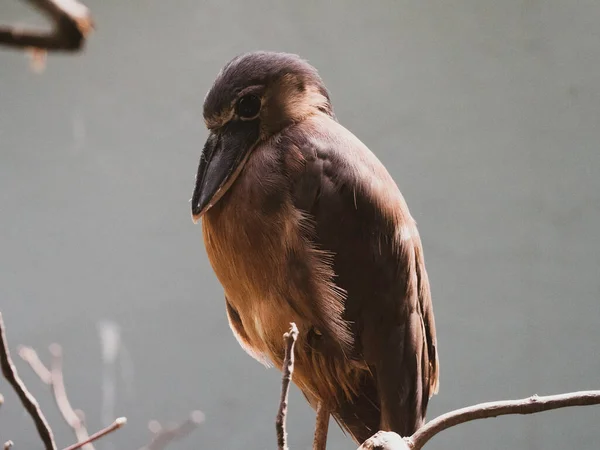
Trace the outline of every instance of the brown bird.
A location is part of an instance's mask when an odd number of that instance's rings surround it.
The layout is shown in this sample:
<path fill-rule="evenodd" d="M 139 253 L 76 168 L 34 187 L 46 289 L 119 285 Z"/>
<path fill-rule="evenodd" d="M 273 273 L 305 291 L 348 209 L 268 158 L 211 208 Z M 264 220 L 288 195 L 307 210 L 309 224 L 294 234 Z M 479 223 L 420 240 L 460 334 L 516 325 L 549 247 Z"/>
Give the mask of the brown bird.
<path fill-rule="evenodd" d="M 435 326 L 430 290 L 419 233 L 399 188 L 380 161 L 359 139 L 337 122 L 327 89 L 315 68 L 294 54 L 255 51 L 234 58 L 220 71 L 204 102 L 204 118 L 210 133 L 201 155 L 192 202 L 192 215 L 195 223 L 201 218 L 205 247 L 212 266 L 224 290 L 227 315 L 231 329 L 242 347 L 258 361 L 281 369 L 284 355 L 283 335 L 294 321 L 300 332 L 296 348 L 294 380 L 318 415 L 314 446 L 324 448 L 330 414 L 359 444 L 379 430 L 393 431 L 407 437 L 423 424 L 429 398 L 437 392 L 439 374 Z"/>

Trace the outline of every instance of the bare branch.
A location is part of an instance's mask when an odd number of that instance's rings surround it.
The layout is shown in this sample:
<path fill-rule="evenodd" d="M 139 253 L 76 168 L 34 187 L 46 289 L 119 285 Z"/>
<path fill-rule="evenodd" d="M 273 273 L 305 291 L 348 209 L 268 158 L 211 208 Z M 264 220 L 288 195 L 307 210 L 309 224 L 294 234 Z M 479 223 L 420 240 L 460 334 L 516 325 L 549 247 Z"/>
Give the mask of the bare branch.
<path fill-rule="evenodd" d="M 63 418 L 73 430 L 78 442 L 69 448 L 81 448 L 89 450 L 94 450 L 91 442 L 113 431 L 123 425 L 123 421 L 117 421 L 110 426 L 90 437 L 84 423 L 83 412 L 79 410 L 74 410 L 70 403 L 65 389 L 62 365 L 62 347 L 55 343 L 50 346 L 50 351 L 52 355 L 52 362 L 50 370 L 45 366 L 34 349 L 30 347 L 22 346 L 19 350 L 19 354 L 23 360 L 29 364 L 32 369 L 44 383 L 51 387 L 58 407 Z M 154 435 L 150 443 L 139 450 L 162 450 L 173 441 L 185 437 L 197 428 L 204 420 L 204 414 L 200 411 L 193 411 L 188 419 L 180 424 L 167 427 L 163 427 L 156 421 L 151 421 L 149 427 Z"/>
<path fill-rule="evenodd" d="M 56 404 L 63 418 L 72 429 L 78 442 L 88 441 L 89 435 L 82 417 L 82 412 L 77 413 L 73 408 L 69 402 L 64 383 L 64 379 L 62 367 L 62 347 L 55 343 L 49 346 L 52 357 L 51 369 L 48 369 L 41 360 L 36 352 L 33 348 L 24 346 L 20 347 L 19 354 L 22 359 L 29 364 L 32 369 L 44 383 L 51 387 Z M 95 450 L 91 443 L 82 447 L 87 450 Z"/>
<path fill-rule="evenodd" d="M 298 335 L 298 330 L 295 323 L 291 323 L 289 331 L 283 335 L 286 346 L 283 367 L 282 387 L 280 403 L 276 419 L 277 441 L 279 450 L 288 450 L 287 440 L 286 421 L 288 402 L 289 388 L 293 373 L 294 367 L 294 348 Z"/>
<path fill-rule="evenodd" d="M 28 363 L 31 368 L 44 384 L 51 386 L 52 384 L 52 376 L 50 371 L 44 364 L 40 359 L 37 353 L 33 348 L 26 346 L 20 346 L 18 349 L 18 354 L 24 361 Z"/>
<path fill-rule="evenodd" d="M 56 446 L 51 428 L 45 418 L 36 399 L 27 389 L 25 385 L 19 376 L 11 358 L 6 337 L 5 328 L 1 312 L 0 314 L 0 362 L 5 379 L 9 382 L 17 394 L 23 405 L 35 423 L 38 432 L 45 446 L 46 450 L 56 450 Z"/>
<path fill-rule="evenodd" d="M 127 420 L 125 417 L 120 417 L 115 420 L 112 424 L 105 428 L 91 435 L 87 440 L 73 444 L 63 450 L 75 450 L 79 449 L 85 445 L 95 441 L 121 428 L 126 424 Z"/>
<path fill-rule="evenodd" d="M 432 438 L 437 434 L 446 429 L 473 420 L 495 417 L 502 415 L 521 414 L 531 414 L 556 409 L 575 406 L 595 405 L 600 404 L 600 391 L 580 391 L 571 393 L 540 397 L 535 395 L 526 399 L 491 402 L 479 404 L 449 412 L 434 419 L 415 432 L 407 441 L 411 449 L 419 450 Z"/>
<path fill-rule="evenodd" d="M 50 346 L 50 350 L 52 357 L 51 369 L 50 370 L 54 397 L 59 410 L 64 419 L 73 430 L 78 442 L 84 442 L 90 437 L 84 423 L 69 402 L 64 383 L 64 379 L 62 365 L 62 347 L 55 343 Z M 90 443 L 82 447 L 88 450 L 93 450 L 94 448 Z"/>
<path fill-rule="evenodd" d="M 141 450 L 161 450 L 163 449 L 174 440 L 178 440 L 186 436 L 196 429 L 200 424 L 204 422 L 204 414 L 200 411 L 193 411 L 187 420 L 178 425 L 164 428 L 156 421 L 151 421 L 149 424 L 150 431 L 154 433 L 154 436 L 150 443 L 140 449 Z"/>
<path fill-rule="evenodd" d="M 79 51 L 83 46 L 86 37 L 91 31 L 94 25 L 88 8 L 76 0 L 26 0 L 51 19 L 55 25 L 52 31 L 46 31 L 31 29 L 22 29 L 15 26 L 0 26 L 0 45 L 16 48 L 32 48 L 55 51 Z"/>

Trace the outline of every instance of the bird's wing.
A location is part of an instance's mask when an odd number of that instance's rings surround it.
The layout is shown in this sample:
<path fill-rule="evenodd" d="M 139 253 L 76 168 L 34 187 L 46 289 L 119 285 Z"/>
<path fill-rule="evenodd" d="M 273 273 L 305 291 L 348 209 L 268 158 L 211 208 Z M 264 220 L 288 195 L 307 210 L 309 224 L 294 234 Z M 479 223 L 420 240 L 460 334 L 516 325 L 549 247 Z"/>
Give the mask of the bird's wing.
<path fill-rule="evenodd" d="M 330 118 L 320 118 L 288 129 L 279 144 L 292 164 L 287 164 L 292 187 L 292 196 L 295 206 L 305 212 L 314 222 L 314 238 L 318 246 L 334 255 L 333 267 L 336 285 L 346 291 L 344 319 L 351 323 L 355 341 L 354 350 L 373 367 L 386 365 L 389 360 L 397 371 L 389 376 L 403 379 L 399 402 L 404 405 L 403 413 L 417 416 L 404 419 L 415 427 L 423 418 L 429 397 L 438 390 L 438 364 L 435 327 L 430 291 L 419 234 L 404 200 L 392 178 L 376 157 L 352 134 Z M 385 380 L 379 378 L 378 387 L 381 392 Z"/>

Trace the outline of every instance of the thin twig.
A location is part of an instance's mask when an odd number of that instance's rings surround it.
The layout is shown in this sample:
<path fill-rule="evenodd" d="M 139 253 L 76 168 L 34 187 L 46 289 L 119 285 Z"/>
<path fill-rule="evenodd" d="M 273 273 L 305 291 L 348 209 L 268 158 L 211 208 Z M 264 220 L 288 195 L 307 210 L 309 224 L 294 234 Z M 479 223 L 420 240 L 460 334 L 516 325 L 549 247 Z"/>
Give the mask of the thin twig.
<path fill-rule="evenodd" d="M 50 346 L 50 352 L 52 356 L 52 361 L 50 370 L 52 382 L 52 386 L 55 400 L 59 410 L 64 419 L 72 429 L 78 442 L 83 442 L 89 439 L 89 434 L 82 419 L 75 411 L 71 405 L 65 389 L 62 362 L 62 349 L 60 345 L 55 343 Z M 82 447 L 88 450 L 93 450 L 94 448 L 90 443 Z"/>
<path fill-rule="evenodd" d="M 40 379 L 43 383 L 51 387 L 52 385 L 52 376 L 50 371 L 44 364 L 39 357 L 37 353 L 33 348 L 26 346 L 20 346 L 18 349 L 18 354 L 31 368 L 34 372 Z"/>
<path fill-rule="evenodd" d="M 56 446 L 51 428 L 45 418 L 36 399 L 27 389 L 25 385 L 18 375 L 16 368 L 11 358 L 6 337 L 5 328 L 1 312 L 0 314 L 0 362 L 3 374 L 5 378 L 13 388 L 27 411 L 32 418 L 36 426 L 38 432 L 45 446 L 46 450 L 56 450 Z"/>
<path fill-rule="evenodd" d="M 54 24 L 53 30 L 47 31 L 32 29 L 22 29 L 15 26 L 0 26 L 0 45 L 16 48 L 31 48 L 56 51 L 77 51 L 82 48 L 86 37 L 94 27 L 92 19 L 88 8 L 77 0 L 26 0 L 51 19 Z"/>
<path fill-rule="evenodd" d="M 73 444 L 63 450 L 75 450 L 79 449 L 85 445 L 95 441 L 121 428 L 126 424 L 127 420 L 125 417 L 120 417 L 115 420 L 112 424 L 105 428 L 91 435 L 87 440 Z"/>
<path fill-rule="evenodd" d="M 19 350 L 19 355 L 32 369 L 40 379 L 52 389 L 54 399 L 61 414 L 66 423 L 71 427 L 78 442 L 83 442 L 89 439 L 89 435 L 82 417 L 73 408 L 70 403 L 65 389 L 62 365 L 62 347 L 55 343 L 50 346 L 50 352 L 52 356 L 51 368 L 49 370 L 43 363 L 34 349 L 30 347 L 22 346 Z M 83 447 L 87 450 L 94 450 L 93 444 L 87 444 Z"/>
<path fill-rule="evenodd" d="M 276 419 L 277 441 L 279 450 L 288 450 L 287 440 L 286 421 L 288 402 L 289 388 L 293 373 L 294 367 L 294 348 L 298 335 L 298 330 L 295 323 L 290 323 L 291 329 L 283 335 L 286 346 L 283 367 L 282 386 L 280 403 Z"/>
<path fill-rule="evenodd" d="M 181 424 L 164 428 L 158 422 L 154 421 L 150 422 L 149 428 L 155 434 L 150 443 L 141 448 L 140 450 L 162 450 L 173 441 L 178 440 L 188 435 L 204 422 L 205 415 L 200 411 L 193 411 L 188 419 L 181 423 Z"/>
<path fill-rule="evenodd" d="M 443 430 L 466 422 L 475 420 L 513 414 L 531 414 L 556 409 L 575 406 L 595 405 L 600 404 L 600 391 L 581 391 L 570 393 L 540 397 L 535 395 L 526 399 L 490 402 L 479 404 L 449 412 L 434 419 L 415 432 L 406 442 L 412 450 L 419 450 L 432 438 Z"/>

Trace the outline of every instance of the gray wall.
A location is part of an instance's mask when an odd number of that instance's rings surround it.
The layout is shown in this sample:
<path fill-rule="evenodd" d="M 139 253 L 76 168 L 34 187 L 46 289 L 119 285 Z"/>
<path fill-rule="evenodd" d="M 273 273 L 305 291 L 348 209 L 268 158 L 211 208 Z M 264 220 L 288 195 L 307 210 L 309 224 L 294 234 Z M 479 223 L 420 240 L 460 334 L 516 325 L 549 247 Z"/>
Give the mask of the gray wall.
<path fill-rule="evenodd" d="M 431 403 L 429 416 L 480 401 L 600 387 L 600 25 L 600 3 L 596 0 L 458 0 L 454 2 L 358 1 L 304 2 L 153 0 L 139 1 L 89 0 L 98 27 L 83 55 L 50 57 L 44 75 L 32 74 L 22 53 L 0 50 L 0 302 L 13 350 L 21 343 L 36 346 L 46 358 L 46 344 L 56 341 L 64 345 L 67 384 L 72 403 L 86 411 L 91 430 L 105 425 L 103 415 L 128 415 L 128 427 L 97 445 L 102 449 L 134 449 L 147 441 L 146 420 L 173 421 L 198 408 L 206 412 L 207 423 L 190 438 L 170 448 L 274 449 L 274 419 L 280 387 L 278 371 L 265 369 L 240 350 L 227 325 L 221 288 L 211 270 L 203 248 L 200 228 L 190 221 L 189 204 L 197 162 L 206 133 L 200 116 L 203 97 L 221 66 L 234 55 L 252 49 L 284 50 L 301 54 L 317 66 L 329 87 L 340 121 L 362 139 L 387 165 L 406 197 L 422 233 L 432 285 L 441 352 L 441 392 Z M 433 449 L 598 449 L 600 408 L 579 408 L 526 417 L 511 417 L 473 423 L 445 432 L 427 447 Z M 3 381 L 7 403 L 0 411 L 0 440 L 12 438 L 20 449 L 40 448 L 31 423 Z M 314 415 L 295 388 L 291 400 L 289 429 L 293 450 L 310 447 Z M 63 446 L 73 439 L 56 413 L 49 393 L 19 360 L 21 372 L 44 406 Z M 1 22 L 41 23 L 21 2 L 3 0 L 0 5 Z M 119 326 L 119 352 L 114 366 L 103 364 L 101 332 Z M 354 445 L 332 424 L 330 449 L 354 449 Z M 115 381 L 114 397 L 107 389 Z"/>

